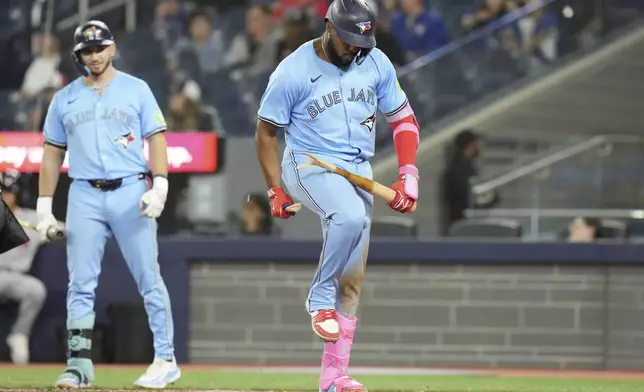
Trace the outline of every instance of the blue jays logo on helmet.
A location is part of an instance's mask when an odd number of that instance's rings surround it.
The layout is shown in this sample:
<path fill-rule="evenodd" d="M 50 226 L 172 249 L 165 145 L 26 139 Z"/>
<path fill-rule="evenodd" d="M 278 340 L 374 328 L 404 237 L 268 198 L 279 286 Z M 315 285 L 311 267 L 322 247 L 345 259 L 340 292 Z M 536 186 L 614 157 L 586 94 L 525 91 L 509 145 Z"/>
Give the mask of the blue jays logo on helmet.
<path fill-rule="evenodd" d="M 90 72 L 83 62 L 81 57 L 78 52 L 88 47 L 107 46 L 114 44 L 114 39 L 110 29 L 104 22 L 97 20 L 91 20 L 77 27 L 74 33 L 74 45 L 72 53 L 74 64 L 79 72 L 85 76 L 89 76 Z"/>
<path fill-rule="evenodd" d="M 93 46 L 107 46 L 113 44 L 114 42 L 113 36 L 110 29 L 104 22 L 96 20 L 92 20 L 77 27 L 74 33 L 74 47 L 73 51 L 76 52 L 85 48 Z"/>
<path fill-rule="evenodd" d="M 375 32 L 375 27 L 371 22 L 376 20 L 376 15 L 373 9 L 363 0 L 334 0 L 329 7 L 325 19 L 333 26 L 338 37 L 346 44 L 361 48 L 356 58 L 356 63 L 360 65 L 376 45 Z"/>
<path fill-rule="evenodd" d="M 87 29 L 82 33 L 85 39 L 89 41 L 100 40 L 102 39 L 102 30 L 96 28 L 96 26 L 93 26 Z"/>
<path fill-rule="evenodd" d="M 356 26 L 360 29 L 360 33 L 363 34 L 367 31 L 371 30 L 372 26 L 370 21 L 366 21 L 368 22 L 361 22 L 356 24 Z"/>

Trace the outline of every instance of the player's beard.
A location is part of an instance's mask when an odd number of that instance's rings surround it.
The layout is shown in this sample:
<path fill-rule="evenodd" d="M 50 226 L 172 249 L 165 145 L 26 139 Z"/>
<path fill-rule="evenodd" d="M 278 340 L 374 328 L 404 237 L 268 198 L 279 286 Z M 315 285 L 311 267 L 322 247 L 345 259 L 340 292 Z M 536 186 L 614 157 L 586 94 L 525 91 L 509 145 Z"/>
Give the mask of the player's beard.
<path fill-rule="evenodd" d="M 104 66 L 101 68 L 99 72 L 95 72 L 90 69 L 90 73 L 92 77 L 97 78 L 104 74 L 105 72 L 112 63 L 112 58 L 110 57 L 106 62 Z"/>
<path fill-rule="evenodd" d="M 331 38 L 327 38 L 325 45 L 325 52 L 327 55 L 330 62 L 340 68 L 346 71 L 350 66 L 355 57 L 354 55 L 351 59 L 347 59 L 340 56 L 333 46 Z"/>

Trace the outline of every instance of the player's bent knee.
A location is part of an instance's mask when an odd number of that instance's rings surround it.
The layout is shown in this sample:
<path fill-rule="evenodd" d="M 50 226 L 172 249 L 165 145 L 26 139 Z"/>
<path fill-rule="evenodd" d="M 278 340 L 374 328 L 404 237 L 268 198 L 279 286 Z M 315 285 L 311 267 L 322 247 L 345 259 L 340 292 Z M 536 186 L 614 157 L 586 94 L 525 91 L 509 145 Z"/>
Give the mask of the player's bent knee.
<path fill-rule="evenodd" d="M 353 234 L 357 235 L 361 232 L 365 225 L 365 214 L 359 212 L 352 212 L 346 211 L 335 214 L 332 219 L 335 224 L 342 227 L 343 231 L 347 232 L 349 234 Z"/>

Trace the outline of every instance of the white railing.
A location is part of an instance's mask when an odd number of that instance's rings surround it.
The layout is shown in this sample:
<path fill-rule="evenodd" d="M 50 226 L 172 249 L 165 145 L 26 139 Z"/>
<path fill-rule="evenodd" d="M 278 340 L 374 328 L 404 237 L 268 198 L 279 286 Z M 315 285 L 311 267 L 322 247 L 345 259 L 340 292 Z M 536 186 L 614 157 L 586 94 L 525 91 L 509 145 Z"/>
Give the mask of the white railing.
<path fill-rule="evenodd" d="M 600 148 L 609 147 L 614 144 L 635 143 L 642 143 L 644 139 L 636 135 L 599 135 L 548 154 L 539 158 L 534 161 L 509 170 L 488 180 L 478 182 L 472 186 L 472 193 L 474 197 L 483 198 L 489 195 L 498 188 L 502 186 L 531 175 L 535 175 L 557 163 L 568 160 L 580 154 Z M 530 238 L 538 238 L 540 230 L 540 220 L 544 218 L 573 218 L 581 216 L 590 216 L 598 218 L 629 219 L 644 219 L 644 210 L 592 209 L 554 209 L 542 208 L 539 204 L 539 196 L 538 187 L 532 201 L 533 207 L 529 208 L 503 209 L 469 209 L 465 211 L 465 217 L 470 218 L 529 218 Z"/>
<path fill-rule="evenodd" d="M 572 158 L 578 155 L 607 145 L 623 143 L 640 143 L 644 140 L 642 137 L 634 135 L 597 135 L 586 140 L 564 148 L 528 163 L 512 169 L 492 179 L 476 183 L 472 188 L 473 195 L 483 195 L 502 186 L 530 175 L 535 174 L 555 164 Z"/>
<path fill-rule="evenodd" d="M 546 208 L 539 209 L 537 218 L 565 218 L 588 217 L 602 218 L 625 219 L 644 219 L 644 209 L 577 209 L 573 208 L 561 209 L 551 209 Z M 498 209 L 468 209 L 465 213 L 466 217 L 471 218 L 535 218 L 534 214 L 535 210 L 531 208 L 526 208 L 506 209 L 500 208 Z"/>

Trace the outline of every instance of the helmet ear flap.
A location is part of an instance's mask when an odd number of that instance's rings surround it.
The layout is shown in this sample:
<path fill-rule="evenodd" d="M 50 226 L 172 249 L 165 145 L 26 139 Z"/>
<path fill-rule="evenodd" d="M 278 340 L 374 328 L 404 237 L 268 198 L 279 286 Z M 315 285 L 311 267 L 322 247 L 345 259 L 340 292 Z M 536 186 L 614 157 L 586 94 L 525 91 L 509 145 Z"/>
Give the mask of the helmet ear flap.
<path fill-rule="evenodd" d="M 364 61 L 368 56 L 372 50 L 372 48 L 361 48 L 357 55 L 356 56 L 356 64 L 359 65 L 363 63 Z"/>
<path fill-rule="evenodd" d="M 89 69 L 84 63 L 81 57 L 78 52 L 72 52 L 72 57 L 74 64 L 76 68 L 83 76 L 88 77 L 91 73 Z"/>

